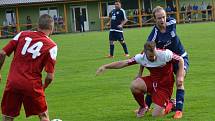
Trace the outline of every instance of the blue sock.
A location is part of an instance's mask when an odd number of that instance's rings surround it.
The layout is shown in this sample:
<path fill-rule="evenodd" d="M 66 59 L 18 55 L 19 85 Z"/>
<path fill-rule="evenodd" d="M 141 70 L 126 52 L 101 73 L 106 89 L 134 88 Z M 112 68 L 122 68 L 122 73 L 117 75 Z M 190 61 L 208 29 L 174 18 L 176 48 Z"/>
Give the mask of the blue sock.
<path fill-rule="evenodd" d="M 151 95 L 147 94 L 145 100 L 146 104 L 150 109 L 151 103 L 152 105 L 152 100 Z"/>
<path fill-rule="evenodd" d="M 113 56 L 114 50 L 114 45 L 111 44 L 110 47 L 110 55 Z"/>
<path fill-rule="evenodd" d="M 121 44 L 124 50 L 125 54 L 128 54 L 128 50 L 126 44 L 127 43 L 123 43 Z"/>
<path fill-rule="evenodd" d="M 184 90 L 182 89 L 177 89 L 176 94 L 176 111 L 182 111 L 183 110 L 184 98 Z"/>

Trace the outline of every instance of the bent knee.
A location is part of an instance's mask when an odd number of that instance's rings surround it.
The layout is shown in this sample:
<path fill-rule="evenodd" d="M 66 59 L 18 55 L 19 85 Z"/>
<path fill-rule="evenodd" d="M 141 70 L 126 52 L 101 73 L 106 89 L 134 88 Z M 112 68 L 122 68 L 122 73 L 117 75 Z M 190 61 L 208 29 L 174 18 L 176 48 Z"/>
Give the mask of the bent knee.
<path fill-rule="evenodd" d="M 145 84 L 144 80 L 140 79 L 142 78 L 138 78 L 132 82 L 130 88 L 133 93 L 137 93 L 146 92 L 147 90 L 146 84 Z"/>

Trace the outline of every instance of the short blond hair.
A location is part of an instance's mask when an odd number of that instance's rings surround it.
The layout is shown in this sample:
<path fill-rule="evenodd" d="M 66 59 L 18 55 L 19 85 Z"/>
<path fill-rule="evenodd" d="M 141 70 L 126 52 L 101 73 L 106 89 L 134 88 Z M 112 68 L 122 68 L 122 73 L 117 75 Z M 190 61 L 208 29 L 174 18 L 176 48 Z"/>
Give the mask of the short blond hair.
<path fill-rule="evenodd" d="M 43 30 L 52 30 L 53 29 L 53 25 L 54 21 L 52 17 L 51 16 L 47 14 L 44 14 L 40 16 L 38 22 L 38 28 L 42 29 Z"/>
<path fill-rule="evenodd" d="M 147 41 L 144 45 L 144 52 L 150 51 L 149 52 L 155 53 L 156 43 L 153 41 Z"/>
<path fill-rule="evenodd" d="M 152 13 L 154 18 L 156 18 L 155 13 L 159 11 L 164 10 L 165 11 L 163 7 L 159 6 L 157 6 L 153 9 Z"/>

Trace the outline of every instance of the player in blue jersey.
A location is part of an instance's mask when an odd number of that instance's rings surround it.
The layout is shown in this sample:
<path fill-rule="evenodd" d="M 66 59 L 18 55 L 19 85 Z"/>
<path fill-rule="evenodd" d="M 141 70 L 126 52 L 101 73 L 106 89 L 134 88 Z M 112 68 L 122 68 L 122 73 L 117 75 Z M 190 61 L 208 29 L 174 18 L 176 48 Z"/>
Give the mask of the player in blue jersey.
<path fill-rule="evenodd" d="M 108 57 L 111 58 L 113 58 L 114 52 L 114 41 L 119 41 L 123 48 L 125 53 L 126 58 L 127 57 L 129 56 L 128 51 L 126 44 L 124 40 L 123 33 L 123 26 L 127 21 L 127 19 L 124 9 L 121 8 L 121 2 L 118 0 L 116 0 L 115 3 L 115 9 L 112 10 L 109 14 L 110 21 L 109 21 L 107 25 L 110 26 L 109 40 L 110 42 L 110 53 Z"/>
<path fill-rule="evenodd" d="M 188 59 L 188 55 L 183 46 L 179 38 L 176 33 L 176 21 L 175 19 L 170 17 L 168 18 L 166 17 L 166 13 L 164 9 L 162 7 L 158 6 L 153 10 L 153 14 L 156 24 L 153 28 L 148 38 L 148 41 L 153 41 L 156 43 L 156 47 L 159 48 L 164 49 L 168 49 L 181 56 L 184 60 L 184 67 L 185 75 L 188 70 L 189 64 Z M 178 118 L 182 118 L 182 114 L 184 99 L 184 82 L 182 81 L 176 81 L 177 90 L 176 93 L 176 114 L 172 117 L 176 119 Z M 146 103 L 149 107 L 151 104 L 151 99 L 150 95 L 147 95 L 146 98 Z M 177 78 L 178 76 L 178 65 L 176 64 L 174 64 L 174 72 L 176 75 Z M 141 76 L 142 67 L 141 66 L 139 75 L 137 76 Z"/>

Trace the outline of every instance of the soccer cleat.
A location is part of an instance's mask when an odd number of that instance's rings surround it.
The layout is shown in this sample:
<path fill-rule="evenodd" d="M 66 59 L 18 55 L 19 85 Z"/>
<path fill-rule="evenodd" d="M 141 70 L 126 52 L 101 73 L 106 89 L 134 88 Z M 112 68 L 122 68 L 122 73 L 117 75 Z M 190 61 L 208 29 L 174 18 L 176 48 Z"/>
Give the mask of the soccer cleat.
<path fill-rule="evenodd" d="M 138 111 L 136 113 L 137 118 L 139 118 L 143 117 L 148 110 L 148 107 L 140 107 Z"/>
<path fill-rule="evenodd" d="M 110 55 L 108 55 L 107 58 L 114 58 L 114 56 Z"/>
<path fill-rule="evenodd" d="M 182 111 L 176 111 L 175 115 L 173 117 L 174 119 L 178 119 L 182 118 L 182 113 L 183 115 Z"/>
<path fill-rule="evenodd" d="M 167 105 L 165 109 L 165 113 L 164 111 L 165 115 L 171 112 L 172 111 L 174 111 L 176 106 L 176 100 L 175 99 L 171 99 Z"/>
<path fill-rule="evenodd" d="M 126 57 L 127 57 L 131 56 L 128 54 L 123 55 Z"/>

